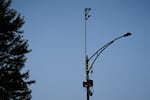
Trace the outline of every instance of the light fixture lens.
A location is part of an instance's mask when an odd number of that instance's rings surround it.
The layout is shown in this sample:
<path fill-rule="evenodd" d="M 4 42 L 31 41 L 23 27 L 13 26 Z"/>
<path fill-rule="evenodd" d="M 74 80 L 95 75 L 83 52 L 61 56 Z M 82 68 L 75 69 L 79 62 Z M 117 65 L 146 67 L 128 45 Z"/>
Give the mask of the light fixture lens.
<path fill-rule="evenodd" d="M 132 34 L 128 32 L 125 34 L 124 33 L 124 37 L 129 36 Z"/>

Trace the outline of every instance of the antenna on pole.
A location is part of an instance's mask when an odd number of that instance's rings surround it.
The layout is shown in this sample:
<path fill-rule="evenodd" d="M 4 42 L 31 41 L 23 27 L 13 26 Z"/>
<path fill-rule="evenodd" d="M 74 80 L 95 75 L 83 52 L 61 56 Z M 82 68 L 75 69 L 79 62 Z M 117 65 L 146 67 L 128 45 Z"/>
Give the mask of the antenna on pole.
<path fill-rule="evenodd" d="M 85 33 L 85 37 L 84 35 L 85 39 L 84 38 L 85 42 L 84 40 L 85 43 L 85 57 L 87 57 L 87 43 L 86 45 L 87 40 L 86 29 L 86 22 L 89 18 L 91 15 L 89 15 L 89 10 L 90 12 L 91 8 L 84 8 L 84 22 L 85 26 L 84 24 L 85 28 L 84 26 L 85 30 L 84 29 Z"/>
<path fill-rule="evenodd" d="M 89 18 L 91 15 L 89 15 L 89 10 L 90 12 L 91 8 L 85 8 L 84 11 L 84 16 L 85 30 L 85 42 L 84 40 L 85 44 L 85 65 L 86 77 L 86 81 L 83 82 L 83 87 L 87 88 L 86 89 L 87 94 L 86 92 L 87 96 L 87 100 L 91 99 L 90 98 L 91 95 L 92 97 L 92 91 L 91 93 L 90 87 L 93 86 L 93 80 L 90 80 L 89 77 L 89 68 L 88 64 L 89 60 L 88 61 L 87 49 L 86 51 L 87 47 L 87 43 L 86 45 L 87 40 L 86 36 L 87 38 L 86 31 L 86 22 Z"/>

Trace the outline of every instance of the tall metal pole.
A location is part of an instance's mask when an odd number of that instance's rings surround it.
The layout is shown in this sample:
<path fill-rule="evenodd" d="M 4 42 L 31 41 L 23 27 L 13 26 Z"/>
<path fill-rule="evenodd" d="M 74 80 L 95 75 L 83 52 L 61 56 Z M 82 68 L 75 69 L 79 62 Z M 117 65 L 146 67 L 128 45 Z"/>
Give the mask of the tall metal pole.
<path fill-rule="evenodd" d="M 88 63 L 87 59 L 88 61 L 87 49 L 86 51 L 87 47 L 86 41 L 87 42 L 86 28 L 87 14 L 87 10 L 89 9 L 85 8 L 84 11 L 84 15 L 85 19 L 84 17 L 85 29 L 85 37 L 84 35 L 85 39 L 85 63 L 86 77 L 86 81 L 88 81 L 89 77 L 87 70 L 88 70 Z M 87 93 L 87 100 L 89 100 L 89 96 L 88 93 L 89 89 L 88 84 L 86 87 L 87 91 L 86 89 Z"/>
<path fill-rule="evenodd" d="M 84 35 L 85 39 L 84 38 L 85 42 L 84 40 L 85 44 L 85 64 L 86 78 L 86 82 L 83 82 L 83 87 L 87 87 L 86 88 L 87 95 L 86 93 L 87 97 L 87 100 L 91 99 L 89 97 L 90 93 L 90 89 L 89 78 L 89 71 L 88 64 L 88 60 L 87 49 L 86 51 L 87 46 L 86 41 L 87 43 L 87 39 L 86 36 L 87 38 L 86 33 L 86 22 L 90 16 L 89 14 L 88 16 L 88 14 L 91 9 L 89 8 L 85 8 L 84 11 L 84 17 L 85 31 L 85 37 Z"/>
<path fill-rule="evenodd" d="M 85 44 L 85 65 L 86 77 L 86 81 L 83 82 L 83 87 L 87 88 L 86 89 L 86 96 L 87 100 L 90 100 L 90 96 L 92 96 L 92 92 L 90 87 L 94 86 L 93 85 L 93 79 L 92 81 L 89 77 L 89 73 L 92 72 L 92 68 L 94 63 L 95 63 L 96 60 L 105 49 L 109 46 L 116 41 L 121 38 L 126 37 L 131 35 L 131 33 L 127 32 L 127 33 L 116 38 L 106 44 L 97 50 L 93 55 L 88 58 L 87 51 L 87 45 L 86 41 L 87 42 L 86 27 L 86 22 L 90 16 L 89 14 L 88 14 L 91 9 L 89 8 L 85 8 L 84 11 L 84 18 L 85 30 L 85 34 L 84 38 L 85 36 L 84 42 L 85 42 L 84 46 Z M 92 62 L 91 63 L 92 58 L 94 58 Z M 90 64 L 90 68 L 89 66 Z"/>

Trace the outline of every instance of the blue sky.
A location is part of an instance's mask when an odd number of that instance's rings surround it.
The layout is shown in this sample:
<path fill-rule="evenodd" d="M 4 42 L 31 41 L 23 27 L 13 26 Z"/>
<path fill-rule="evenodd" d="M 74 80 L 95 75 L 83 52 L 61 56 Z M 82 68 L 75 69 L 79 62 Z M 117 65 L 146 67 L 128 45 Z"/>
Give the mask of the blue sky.
<path fill-rule="evenodd" d="M 22 28 L 24 30 L 24 34 L 25 38 L 29 40 L 29 45 L 33 52 L 27 55 L 28 59 L 26 63 L 26 67 L 24 70 L 30 69 L 30 79 L 34 79 L 38 82 L 34 85 L 30 86 L 32 90 L 32 100 L 86 100 L 86 90 L 82 87 L 82 83 L 85 79 L 84 58 L 84 17 L 83 12 L 85 7 L 89 7 L 92 9 L 89 14 L 93 15 L 88 19 L 87 24 L 87 51 L 89 56 L 93 54 L 95 51 L 106 43 L 119 36 L 127 32 L 131 32 L 132 36 L 121 39 L 117 41 L 112 45 L 105 50 L 102 55 L 98 58 L 93 67 L 94 73 L 90 77 L 94 82 L 94 88 L 93 86 L 94 93 L 90 100 L 150 100 L 150 52 L 149 54 L 150 48 L 150 1 L 148 0 L 60 0 L 13 0 L 12 7 L 14 8 L 24 16 L 26 22 Z"/>

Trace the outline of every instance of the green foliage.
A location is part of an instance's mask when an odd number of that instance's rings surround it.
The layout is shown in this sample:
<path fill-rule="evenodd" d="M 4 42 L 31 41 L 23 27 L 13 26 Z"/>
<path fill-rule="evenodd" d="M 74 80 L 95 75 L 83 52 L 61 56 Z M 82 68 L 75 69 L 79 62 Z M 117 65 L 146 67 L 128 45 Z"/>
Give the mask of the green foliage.
<path fill-rule="evenodd" d="M 31 98 L 31 91 L 28 86 L 36 82 L 33 80 L 27 81 L 27 80 L 29 77 L 29 71 L 25 72 L 26 73 L 21 73 L 22 68 L 26 67 L 25 66 L 24 67 L 26 60 L 25 54 L 29 53 L 32 50 L 28 49 L 28 41 L 24 39 L 23 38 L 23 32 L 21 29 L 21 28 L 24 23 L 24 18 L 19 14 L 18 14 L 16 10 L 12 9 L 9 8 L 11 3 L 11 0 L 0 0 L 0 100 L 30 100 Z"/>

